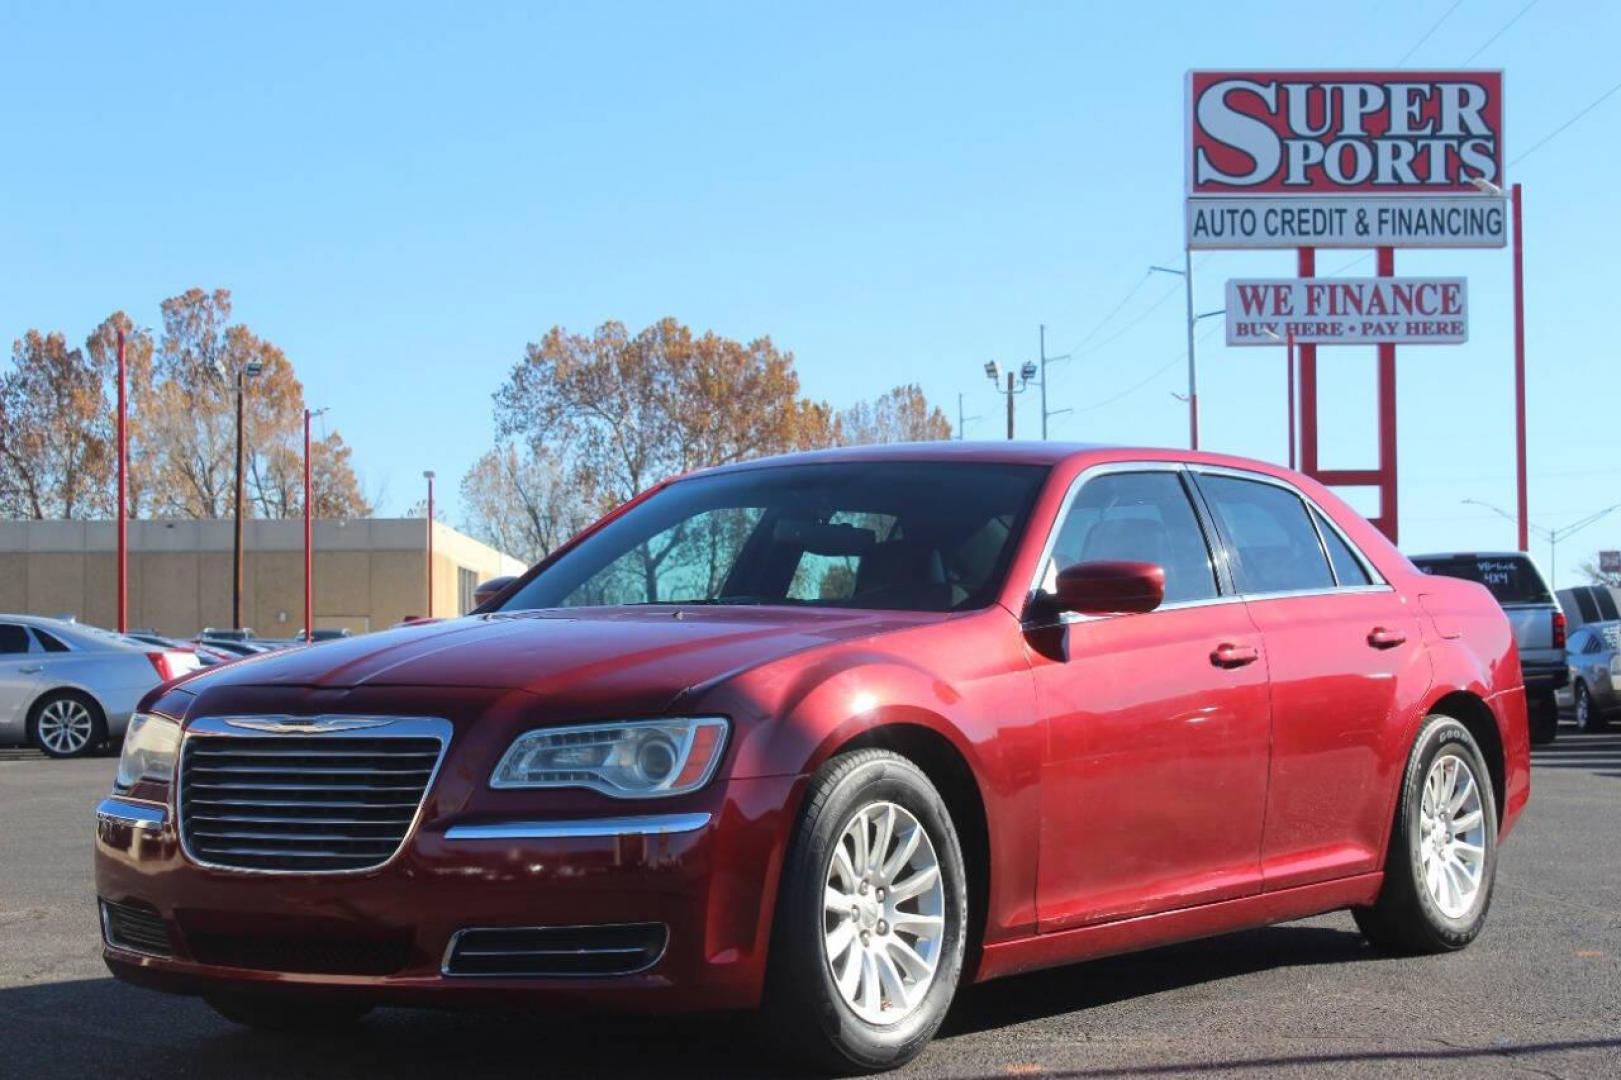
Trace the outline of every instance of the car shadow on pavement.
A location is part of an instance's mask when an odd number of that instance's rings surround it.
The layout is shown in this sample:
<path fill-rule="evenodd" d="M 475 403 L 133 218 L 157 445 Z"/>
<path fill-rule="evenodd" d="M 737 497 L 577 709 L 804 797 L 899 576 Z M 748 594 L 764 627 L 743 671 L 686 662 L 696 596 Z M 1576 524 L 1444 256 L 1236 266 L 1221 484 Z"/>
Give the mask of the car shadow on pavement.
<path fill-rule="evenodd" d="M 1127 999 L 1238 977 L 1276 968 L 1377 960 L 1387 956 L 1370 946 L 1355 929 L 1286 924 L 1239 932 L 994 981 L 962 991 L 941 1036 L 966 1034 L 1101 1006 Z"/>
<path fill-rule="evenodd" d="M 233 1026 L 196 999 L 174 998 L 123 985 L 106 978 L 0 988 L 0 1023 L 7 1031 L 8 1056 L 24 1076 L 86 1075 L 100 1062 L 118 1062 L 118 1072 L 126 1075 L 337 1076 L 351 1075 L 440 1076 L 450 1071 L 491 1076 L 577 1075 L 742 1077 L 785 1074 L 756 1036 L 749 1016 L 606 1017 L 520 1012 L 446 1012 L 380 1009 L 355 1028 L 333 1034 L 260 1033 Z M 1351 930 L 1287 924 L 1002 980 L 964 990 L 940 1037 L 957 1037 L 1200 983 L 1210 983 L 1280 966 L 1340 963 L 1379 957 Z"/>

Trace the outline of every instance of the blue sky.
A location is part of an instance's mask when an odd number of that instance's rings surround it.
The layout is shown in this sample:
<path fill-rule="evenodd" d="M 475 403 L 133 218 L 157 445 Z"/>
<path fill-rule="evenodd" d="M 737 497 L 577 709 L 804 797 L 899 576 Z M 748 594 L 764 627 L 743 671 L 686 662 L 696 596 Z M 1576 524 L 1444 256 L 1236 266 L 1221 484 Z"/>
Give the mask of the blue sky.
<path fill-rule="evenodd" d="M 159 300 L 193 286 L 231 288 L 238 317 L 288 350 L 308 393 L 353 444 L 364 483 L 395 514 L 420 497 L 421 469 L 438 470 L 455 520 L 454 482 L 491 442 L 490 397 L 529 342 L 555 323 L 583 331 L 612 318 L 636 328 L 664 315 L 739 338 L 765 333 L 796 354 L 805 392 L 841 406 L 913 380 L 953 416 L 964 393 L 971 437 L 999 437 L 1000 402 L 980 368 L 1033 359 L 1041 322 L 1055 354 L 1087 339 L 1082 355 L 1052 370 L 1053 437 L 1177 445 L 1185 438 L 1182 302 L 1176 278 L 1143 279 L 1147 264 L 1181 258 L 1183 73 L 1203 67 L 1456 67 L 1525 8 L 1525 0 L 1378 0 L 1365 4 L 1276 3 L 808 5 L 794 12 L 757 5 L 264 5 L 9 5 L 0 8 L 0 201 L 0 334 L 59 328 L 77 340 L 116 307 L 156 325 Z M 1533 522 L 1561 526 L 1620 500 L 1611 253 L 1621 219 L 1621 93 L 1506 172 L 1526 185 Z M 1403 548 L 1512 547 L 1513 525 L 1461 500 L 1513 505 L 1509 260 L 1506 252 L 1398 253 L 1397 271 L 1469 277 L 1472 342 L 1400 353 Z M 1621 5 L 1541 0 L 1469 62 L 1505 69 L 1510 162 L 1614 84 Z M 1285 454 L 1282 359 L 1267 350 L 1226 350 L 1211 319 L 1200 355 L 1206 446 L 1276 460 Z M 1324 466 L 1360 467 L 1374 460 L 1372 350 L 1324 350 Z M 1197 309 L 1220 308 L 1225 278 L 1292 274 L 1292 252 L 1197 256 Z M 1599 547 L 1621 547 L 1621 511 L 1560 546 L 1560 577 Z M 1034 392 L 1018 401 L 1021 432 L 1039 428 Z M 1331 273 L 1358 255 L 1324 252 L 1318 268 Z M 1092 331 L 1129 294 L 1116 320 Z"/>

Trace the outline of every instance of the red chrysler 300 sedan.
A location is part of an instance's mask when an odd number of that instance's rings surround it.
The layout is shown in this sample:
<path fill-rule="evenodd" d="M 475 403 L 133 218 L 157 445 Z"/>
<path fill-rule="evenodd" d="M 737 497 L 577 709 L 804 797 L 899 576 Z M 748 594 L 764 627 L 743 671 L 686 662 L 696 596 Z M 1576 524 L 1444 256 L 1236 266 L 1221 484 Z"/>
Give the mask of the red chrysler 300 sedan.
<path fill-rule="evenodd" d="M 203 997 L 232 1020 L 274 1027 L 355 1018 L 376 1004 L 513 1004 L 649 1010 L 764 1008 L 768 1031 L 835 1068 L 884 1069 L 921 1051 L 961 983 L 1348 907 L 1374 943 L 1415 952 L 1458 949 L 1479 933 L 1491 897 L 1496 852 L 1530 791 L 1525 703 L 1510 625 L 1483 587 L 1419 573 L 1383 537 L 1316 482 L 1269 465 L 1209 454 L 1053 445 L 947 443 L 818 452 L 708 470 L 661 485 L 611 514 L 465 618 L 244 660 L 154 691 L 129 731 L 114 791 L 98 809 L 97 880 L 107 965 L 129 982 Z"/>

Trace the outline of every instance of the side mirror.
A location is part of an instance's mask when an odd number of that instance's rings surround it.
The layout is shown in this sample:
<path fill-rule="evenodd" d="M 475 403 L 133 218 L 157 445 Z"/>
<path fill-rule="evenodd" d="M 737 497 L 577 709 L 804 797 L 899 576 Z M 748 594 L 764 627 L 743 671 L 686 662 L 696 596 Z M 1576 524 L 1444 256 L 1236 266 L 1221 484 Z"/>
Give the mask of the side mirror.
<path fill-rule="evenodd" d="M 490 579 L 477 585 L 473 594 L 473 608 L 479 607 L 503 590 L 515 580 L 515 576 L 507 575 Z"/>
<path fill-rule="evenodd" d="M 1091 561 L 1074 564 L 1061 570 L 1057 577 L 1057 590 L 1053 599 L 1060 610 L 1090 615 L 1145 613 L 1155 610 L 1164 600 L 1165 573 L 1163 567 L 1153 563 L 1130 561 Z"/>

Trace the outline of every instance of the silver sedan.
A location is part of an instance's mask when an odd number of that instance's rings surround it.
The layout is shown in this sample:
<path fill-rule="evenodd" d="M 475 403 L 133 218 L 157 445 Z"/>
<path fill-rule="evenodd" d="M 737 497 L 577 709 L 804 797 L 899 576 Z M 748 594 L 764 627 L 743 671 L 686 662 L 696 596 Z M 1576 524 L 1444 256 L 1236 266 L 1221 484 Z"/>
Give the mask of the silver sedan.
<path fill-rule="evenodd" d="M 1611 717 L 1621 709 L 1621 621 L 1589 622 L 1571 633 L 1567 641 L 1567 661 L 1570 673 L 1568 692 L 1579 730 L 1600 731 L 1607 727 Z"/>
<path fill-rule="evenodd" d="M 149 646 L 118 634 L 57 619 L 30 616 L 0 615 L 0 745 L 34 745 L 51 757 L 64 758 L 88 755 L 122 734 L 139 699 L 156 685 L 198 667 L 195 654 Z"/>

